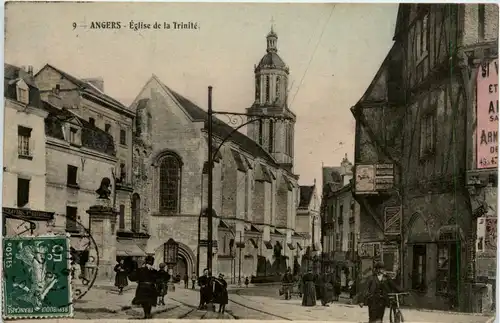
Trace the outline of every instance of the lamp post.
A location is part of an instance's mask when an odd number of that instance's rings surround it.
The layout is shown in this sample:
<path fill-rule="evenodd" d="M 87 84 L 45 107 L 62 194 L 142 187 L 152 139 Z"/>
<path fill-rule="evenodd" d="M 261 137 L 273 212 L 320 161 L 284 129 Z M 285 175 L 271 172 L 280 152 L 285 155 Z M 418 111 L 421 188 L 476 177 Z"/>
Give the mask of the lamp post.
<path fill-rule="evenodd" d="M 263 120 L 284 121 L 293 119 L 289 117 L 269 115 L 253 114 L 229 112 L 215 111 L 212 108 L 212 86 L 208 86 L 208 106 L 207 110 L 208 118 L 206 128 L 207 128 L 208 142 L 208 183 L 207 218 L 208 222 L 207 235 L 207 268 L 212 272 L 213 248 L 213 176 L 214 158 L 228 139 L 241 128 L 253 122 L 262 122 Z M 217 148 L 214 151 L 213 142 L 213 123 L 214 115 L 223 115 L 229 118 L 229 124 L 225 124 L 233 128 L 219 143 Z"/>
<path fill-rule="evenodd" d="M 238 281 L 238 286 L 241 286 L 241 264 L 242 260 L 241 259 L 242 249 L 243 249 L 245 244 L 242 241 L 242 233 L 240 230 L 239 235 L 239 241 L 237 245 L 237 246 L 239 249 L 239 264 Z"/>
<path fill-rule="evenodd" d="M 168 272 L 170 276 L 170 278 L 167 284 L 167 290 L 170 291 L 175 291 L 175 288 L 173 280 L 173 266 L 177 263 L 178 251 L 178 244 L 174 239 L 170 238 L 165 244 L 165 248 L 164 252 L 165 252 L 164 258 L 166 263 L 168 267 Z"/>

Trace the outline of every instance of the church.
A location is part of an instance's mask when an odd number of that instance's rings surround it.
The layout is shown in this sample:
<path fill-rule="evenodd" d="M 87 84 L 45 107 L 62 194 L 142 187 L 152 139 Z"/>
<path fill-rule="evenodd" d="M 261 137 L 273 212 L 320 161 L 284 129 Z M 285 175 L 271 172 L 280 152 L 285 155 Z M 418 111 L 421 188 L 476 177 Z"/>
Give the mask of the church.
<path fill-rule="evenodd" d="M 296 233 L 296 214 L 300 199 L 299 176 L 294 173 L 294 128 L 296 117 L 287 104 L 289 69 L 279 55 L 277 45 L 278 37 L 272 28 L 266 38 L 267 44 L 266 53 L 254 68 L 255 80 L 255 99 L 246 110 L 246 114 L 284 117 L 283 121 L 264 120 L 252 122 L 246 127 L 247 134 L 237 131 L 224 143 L 214 159 L 213 178 L 213 243 L 213 273 L 222 273 L 231 281 L 253 276 L 270 276 L 284 272 L 288 266 L 294 270 L 300 264 L 310 242 L 307 235 Z M 142 221 L 150 235 L 145 252 L 155 256 L 155 264 L 166 260 L 166 243 L 171 237 L 179 244 L 178 259 L 173 272 L 182 276 L 202 272 L 207 263 L 207 219 L 204 215 L 207 205 L 208 160 L 207 112 L 162 82 L 157 76 L 153 75 L 146 83 L 130 107 L 136 113 L 133 141 L 133 186 L 140 196 Z M 213 123 L 213 151 L 234 128 L 216 118 Z"/>

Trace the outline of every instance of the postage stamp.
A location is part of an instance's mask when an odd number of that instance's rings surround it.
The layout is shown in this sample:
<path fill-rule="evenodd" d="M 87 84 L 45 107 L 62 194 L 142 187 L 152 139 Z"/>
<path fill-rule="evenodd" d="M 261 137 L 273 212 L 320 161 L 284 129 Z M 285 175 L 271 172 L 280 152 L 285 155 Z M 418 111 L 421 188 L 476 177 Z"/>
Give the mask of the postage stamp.
<path fill-rule="evenodd" d="M 4 274 L 3 285 L 3 319 L 26 318 L 49 318 L 72 317 L 73 313 L 72 296 L 70 279 L 69 246 L 69 239 L 65 236 L 39 236 L 35 237 L 7 237 L 3 239 L 3 270 Z"/>

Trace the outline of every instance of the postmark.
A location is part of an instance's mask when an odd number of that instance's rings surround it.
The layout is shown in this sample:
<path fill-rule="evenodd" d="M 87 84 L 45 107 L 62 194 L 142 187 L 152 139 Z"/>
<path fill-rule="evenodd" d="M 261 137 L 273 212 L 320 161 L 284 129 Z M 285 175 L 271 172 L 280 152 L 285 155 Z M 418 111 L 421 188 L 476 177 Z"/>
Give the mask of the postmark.
<path fill-rule="evenodd" d="M 4 273 L 3 286 L 3 315 L 4 319 L 25 318 L 60 318 L 73 316 L 72 294 L 71 286 L 69 250 L 70 246 L 69 237 L 62 235 L 50 235 L 46 236 L 26 237 L 4 237 L 3 242 L 3 269 Z"/>

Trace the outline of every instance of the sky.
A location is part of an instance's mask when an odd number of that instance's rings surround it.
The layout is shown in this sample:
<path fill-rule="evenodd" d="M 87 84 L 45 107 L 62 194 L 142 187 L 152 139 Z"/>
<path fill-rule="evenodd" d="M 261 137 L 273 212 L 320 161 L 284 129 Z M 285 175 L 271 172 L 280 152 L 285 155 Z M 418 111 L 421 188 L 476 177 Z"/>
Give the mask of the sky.
<path fill-rule="evenodd" d="M 5 46 L 5 62 L 19 66 L 33 65 L 35 73 L 48 62 L 74 76 L 82 78 L 99 77 L 104 78 L 104 91 L 126 105 L 130 104 L 153 73 L 171 88 L 187 97 L 205 110 L 207 106 L 207 86 L 213 86 L 213 110 L 244 112 L 254 101 L 254 67 L 266 52 L 266 36 L 273 24 L 278 37 L 278 53 L 290 69 L 288 106 L 297 116 L 295 131 L 295 173 L 300 175 L 299 184 L 304 185 L 321 184 L 321 166 L 338 166 L 345 154 L 353 162 L 354 148 L 354 121 L 350 109 L 364 93 L 391 47 L 398 4 L 331 4 L 181 3 L 6 3 Z M 197 24 L 198 29 L 145 29 L 134 31 L 129 28 L 131 22 L 145 24 L 181 22 Z M 90 29 L 91 22 L 114 21 L 122 23 L 120 29 Z"/>

